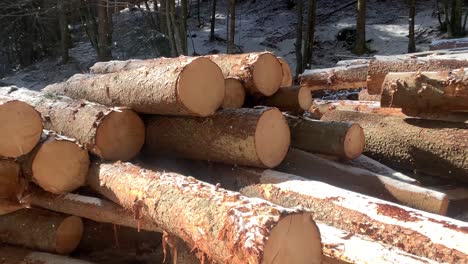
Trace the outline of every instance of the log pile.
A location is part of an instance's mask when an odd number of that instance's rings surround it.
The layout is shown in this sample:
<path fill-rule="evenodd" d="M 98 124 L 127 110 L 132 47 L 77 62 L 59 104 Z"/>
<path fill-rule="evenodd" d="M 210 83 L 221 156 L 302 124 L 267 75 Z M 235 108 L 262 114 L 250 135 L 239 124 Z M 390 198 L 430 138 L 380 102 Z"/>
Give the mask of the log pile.
<path fill-rule="evenodd" d="M 430 69 L 423 68 L 401 73 L 386 73 L 380 102 L 317 101 L 312 98 L 313 91 L 369 87 L 369 83 L 377 81 L 373 72 L 377 59 L 342 62 L 334 68 L 305 71 L 300 77 L 300 85 L 296 87 L 287 61 L 268 52 L 243 54 L 100 62 L 91 67 L 91 74 L 77 75 L 64 82 L 50 85 L 40 92 L 14 87 L 0 87 L 0 119 L 6 127 L 0 133 L 0 259 L 8 262 L 89 263 L 92 254 L 111 244 L 119 244 L 119 226 L 138 232 L 160 233 L 154 246 L 162 251 L 161 262 L 170 255 L 172 263 L 430 263 L 445 262 L 462 263 L 468 259 L 468 224 L 446 217 L 453 194 L 442 188 L 429 188 L 421 174 L 435 176 L 446 183 L 467 182 L 468 130 L 465 123 L 453 116 L 464 116 L 468 94 L 465 85 L 465 71 L 457 67 Z M 113 233 L 110 237 L 92 233 L 96 224 L 106 224 Z M 456 66 L 466 62 L 446 55 Z M 407 114 L 422 117 L 426 119 L 408 118 Z M 75 259 L 65 256 L 73 252 Z M 398 63 L 411 60 L 403 57 Z"/>

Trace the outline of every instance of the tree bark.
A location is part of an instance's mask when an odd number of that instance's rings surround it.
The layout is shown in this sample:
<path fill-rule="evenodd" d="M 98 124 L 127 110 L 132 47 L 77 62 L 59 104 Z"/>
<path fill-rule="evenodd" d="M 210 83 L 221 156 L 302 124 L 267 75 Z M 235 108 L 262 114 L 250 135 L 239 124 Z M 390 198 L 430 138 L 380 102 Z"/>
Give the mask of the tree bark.
<path fill-rule="evenodd" d="M 287 62 L 284 58 L 279 57 L 277 58 L 280 63 L 282 67 L 282 77 L 283 75 L 282 81 L 280 86 L 283 87 L 288 87 L 292 86 L 293 82 L 293 78 L 290 67 L 289 66 Z"/>
<path fill-rule="evenodd" d="M 225 78 L 232 77 L 237 77 L 242 81 L 247 91 L 251 94 L 258 94 L 266 96 L 270 96 L 276 92 L 280 88 L 282 80 L 282 66 L 274 54 L 267 52 L 260 52 L 256 53 L 252 53 L 231 55 L 212 55 L 208 57 L 220 67 L 223 73 Z"/>
<path fill-rule="evenodd" d="M 320 237 L 316 226 L 309 214 L 299 209 L 285 209 L 264 201 L 244 198 L 237 193 L 219 189 L 213 185 L 201 182 L 193 178 L 174 173 L 167 173 L 145 170 L 128 163 L 116 163 L 112 164 L 94 164 L 88 179 L 91 187 L 108 198 L 127 208 L 136 207 L 141 213 L 143 217 L 151 220 L 169 233 L 181 238 L 190 246 L 206 254 L 209 259 L 223 263 L 227 261 L 231 263 L 268 263 L 274 260 L 284 263 L 321 263 L 321 248 Z M 284 239 L 288 240 L 289 246 L 285 247 Z"/>
<path fill-rule="evenodd" d="M 101 61 L 106 61 L 112 59 L 111 47 L 112 43 L 111 30 L 111 23 L 109 20 L 113 18 L 108 15 L 107 4 L 107 0 L 99 0 L 97 10 L 98 8 L 98 17 L 99 21 L 98 26 L 98 47 L 99 45 L 98 54 L 98 59 Z"/>
<path fill-rule="evenodd" d="M 342 66 L 331 68 L 324 69 L 308 70 L 303 73 L 300 77 L 300 85 L 308 88 L 312 90 L 319 90 L 330 89 L 334 90 L 347 89 L 366 87 L 367 73 L 368 65 L 353 65 L 351 66 Z"/>
<path fill-rule="evenodd" d="M 308 111 L 312 104 L 312 97 L 311 92 L 308 88 L 299 86 L 293 87 L 283 87 L 278 90 L 275 94 L 269 97 L 261 97 L 255 100 L 254 100 L 256 105 L 261 105 L 265 106 L 276 107 L 282 111 L 286 111 L 299 112 Z"/>
<path fill-rule="evenodd" d="M 216 15 L 216 8 L 217 0 L 211 0 L 211 8 L 212 6 L 211 19 L 210 36 L 210 42 L 213 42 L 215 39 L 215 33 Z"/>
<path fill-rule="evenodd" d="M 59 23 L 60 31 L 60 39 L 61 51 L 62 61 L 63 63 L 67 63 L 69 59 L 69 49 L 71 46 L 71 41 L 70 34 L 68 26 L 67 13 L 68 9 L 67 5 L 68 4 L 63 1 L 59 0 L 57 2 L 57 11 Z"/>
<path fill-rule="evenodd" d="M 10 214 L 4 215 L 0 217 L 0 242 L 21 246 L 48 252 L 62 254 L 69 254 L 76 248 L 81 239 L 83 231 L 83 224 L 80 218 L 75 216 L 67 216 L 50 212 L 28 209 L 24 209 Z"/>
<path fill-rule="evenodd" d="M 360 124 L 364 129 L 366 137 L 366 155 L 392 167 L 398 168 L 445 178 L 468 182 L 468 162 L 465 158 L 468 154 L 468 124 L 430 120 L 415 119 L 354 112 L 336 111 L 330 111 L 323 116 L 321 120 L 330 121 L 352 121 Z"/>
<path fill-rule="evenodd" d="M 304 118 L 300 118 L 286 115 L 291 132 L 291 146 L 309 152 L 331 155 L 346 159 L 354 159 L 361 155 L 364 149 L 365 143 L 365 138 L 363 129 L 357 124 L 349 122 L 326 122 Z"/>
<path fill-rule="evenodd" d="M 303 62 L 302 64 L 303 58 L 302 54 L 303 31 L 302 26 L 303 28 L 303 2 L 298 0 L 296 6 L 297 10 L 297 14 L 296 33 L 295 52 L 296 54 L 296 76 L 299 76 L 303 71 Z"/>
<path fill-rule="evenodd" d="M 352 52 L 358 55 L 361 55 L 367 52 L 368 50 L 366 43 L 366 0 L 358 0 L 357 3 L 357 24 L 356 22 L 357 33 L 355 46 Z"/>
<path fill-rule="evenodd" d="M 245 97 L 245 88 L 242 83 L 241 81 L 236 78 L 226 78 L 225 81 L 225 96 L 222 105 L 223 108 L 240 108 L 244 105 Z"/>
<path fill-rule="evenodd" d="M 65 82 L 47 86 L 44 91 L 52 93 L 63 94 L 73 98 L 91 100 L 108 106 L 125 106 L 142 113 L 172 115 L 184 115 L 207 116 L 213 114 L 220 106 L 224 97 L 224 78 L 218 66 L 207 58 L 199 57 L 180 57 L 171 59 L 166 58 L 151 60 L 148 67 L 102 75 L 92 75 L 81 78 L 72 78 Z"/>
<path fill-rule="evenodd" d="M 182 12 L 181 19 L 182 20 L 181 27 L 181 35 L 180 37 L 182 41 L 182 47 L 183 53 L 184 55 L 188 55 L 187 35 L 189 30 L 188 23 L 188 0 L 181 0 L 181 14 Z"/>
<path fill-rule="evenodd" d="M 74 100 L 67 97 L 47 94 L 33 91 L 27 89 L 12 87 L 0 88 L 0 96 L 23 101 L 35 107 L 43 115 L 45 129 L 56 131 L 62 134 L 76 139 L 82 144 L 91 152 L 101 158 L 107 160 L 129 160 L 138 154 L 144 142 L 145 132 L 144 124 L 138 115 L 129 109 L 120 108 L 112 108 L 81 100 Z"/>
<path fill-rule="evenodd" d="M 382 87 L 381 106 L 383 107 L 402 108 L 403 113 L 412 116 L 417 116 L 421 113 L 437 113 L 460 112 L 468 112 L 468 74 L 463 70 L 449 72 L 417 72 L 395 73 L 389 73 L 385 79 Z"/>
<path fill-rule="evenodd" d="M 464 1 L 462 0 L 451 0 L 451 13 L 450 15 L 451 17 L 448 24 L 448 33 L 449 37 L 459 37 L 464 35 L 463 25 L 462 23 L 463 11 L 463 7 Z"/>
<path fill-rule="evenodd" d="M 229 10 L 230 20 L 230 26 L 227 44 L 227 54 L 232 54 L 236 53 L 235 39 L 236 23 L 236 7 L 237 1 L 235 0 L 229 0 L 230 2 L 230 7 L 229 5 L 230 11 Z"/>
<path fill-rule="evenodd" d="M 21 176 L 20 166 L 17 162 L 12 160 L 0 159 L 0 215 L 6 214 L 16 210 L 21 207 L 13 205 L 18 204 L 18 200 L 22 195 L 25 187 L 25 183 Z"/>
<path fill-rule="evenodd" d="M 216 161 L 225 163 L 259 167 L 275 167 L 282 161 L 289 147 L 290 139 L 290 132 L 286 120 L 277 108 L 264 108 L 262 109 L 225 109 L 208 118 L 173 117 L 151 116 L 146 119 L 147 131 L 146 152 L 152 155 L 169 155 L 198 160 Z"/>
<path fill-rule="evenodd" d="M 311 69 L 312 61 L 312 56 L 314 37 L 315 28 L 316 8 L 316 0 L 308 0 L 308 16 L 307 25 L 306 40 L 304 46 L 304 48 L 303 69 Z"/>
<path fill-rule="evenodd" d="M 359 101 L 379 101 L 379 103 L 381 99 L 381 95 L 380 94 L 376 95 L 371 95 L 369 94 L 367 89 L 362 89 L 364 90 L 361 90 L 358 96 Z"/>
<path fill-rule="evenodd" d="M 415 36 L 415 24 L 416 4 L 416 0 L 408 0 L 409 2 L 409 36 L 408 49 L 408 53 L 412 53 L 416 51 Z"/>
<path fill-rule="evenodd" d="M 42 133 L 43 125 L 41 116 L 34 107 L 25 102 L 5 97 L 0 95 L 0 122 L 2 125 L 2 129 L 0 129 L 0 157 L 10 157 L 15 158 L 29 153 L 35 146 L 38 142 Z"/>
<path fill-rule="evenodd" d="M 93 264 L 87 261 L 76 259 L 71 258 L 64 256 L 41 252 L 36 252 L 21 248 L 12 247 L 8 246 L 0 246 L 0 259 L 6 264 L 26 264 L 30 263 L 45 264 L 55 264 L 59 263 L 64 264 Z"/>

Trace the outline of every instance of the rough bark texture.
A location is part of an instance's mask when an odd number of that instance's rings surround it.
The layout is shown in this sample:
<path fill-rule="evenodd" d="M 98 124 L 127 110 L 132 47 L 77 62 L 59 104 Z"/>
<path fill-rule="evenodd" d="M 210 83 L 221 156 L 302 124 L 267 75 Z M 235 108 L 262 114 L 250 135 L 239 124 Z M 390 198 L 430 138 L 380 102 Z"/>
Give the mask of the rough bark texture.
<path fill-rule="evenodd" d="M 12 160 L 0 159 L 0 215 L 6 214 L 19 209 L 18 203 L 18 199 L 22 196 L 24 190 L 25 184 L 21 177 L 20 165 L 16 162 Z"/>
<path fill-rule="evenodd" d="M 390 72 L 406 72 L 429 71 L 449 71 L 464 67 L 468 67 L 468 53 L 466 54 L 451 54 L 436 56 L 428 56 L 420 57 L 416 54 L 396 56 L 377 56 L 370 61 L 368 72 L 369 78 L 367 82 L 368 93 L 372 95 L 377 94 L 381 94 L 382 85 L 386 76 Z"/>
<path fill-rule="evenodd" d="M 83 225 L 81 219 L 75 216 L 67 216 L 45 211 L 25 209 L 10 214 L 4 215 L 0 217 L 0 241 L 6 243 L 59 254 L 67 254 L 73 251 L 78 244 L 81 238 L 83 230 Z"/>
<path fill-rule="evenodd" d="M 205 253 L 208 259 L 222 263 L 277 263 L 265 258 L 272 257 L 267 241 L 273 244 L 275 227 L 286 217 L 294 216 L 304 218 L 302 222 L 294 225 L 302 226 L 310 239 L 309 244 L 304 250 L 308 250 L 309 259 L 307 263 L 321 263 L 321 248 L 320 243 L 316 243 L 319 237 L 315 237 L 318 233 L 311 232 L 310 225 L 316 226 L 305 212 L 299 209 L 285 209 L 264 201 L 245 198 L 237 193 L 228 191 L 180 174 L 149 171 L 127 163 L 116 163 L 112 164 L 93 164 L 89 179 L 89 183 L 91 187 L 113 201 L 129 209 L 136 208 L 145 217 L 153 221 L 170 234 L 180 237 L 193 248 Z M 294 244 L 296 239 L 302 239 L 300 234 L 289 234 L 285 233 L 283 239 L 288 239 L 289 243 Z M 299 249 L 292 249 L 294 253 L 300 254 L 304 253 Z M 284 263 L 288 263 L 288 259 L 281 259 Z"/>
<path fill-rule="evenodd" d="M 21 248 L 12 247 L 8 246 L 0 246 L 0 258 L 3 264 L 92 264 L 91 262 L 75 259 L 64 256 L 41 252 L 36 252 Z"/>
<path fill-rule="evenodd" d="M 357 124 L 349 122 L 327 122 L 303 118 L 299 118 L 292 116 L 287 116 L 288 123 L 291 131 L 291 146 L 300 149 L 310 152 L 337 156 L 346 159 L 355 159 L 363 152 L 365 144 L 365 137 L 362 128 Z"/>
<path fill-rule="evenodd" d="M 306 70 L 300 77 L 300 85 L 308 88 L 312 90 L 316 90 L 333 89 L 331 90 L 348 89 L 366 87 L 367 73 L 368 65 L 353 65 L 349 66 L 341 66 L 332 68 L 322 69 Z"/>
<path fill-rule="evenodd" d="M 214 113 L 221 105 L 224 95 L 224 79 L 218 67 L 205 58 L 195 57 L 179 57 L 177 58 L 167 58 L 144 61 L 145 67 L 102 75 L 95 75 L 75 76 L 65 82 L 47 86 L 44 90 L 48 92 L 62 94 L 75 98 L 84 99 L 110 106 L 125 106 L 141 113 L 173 115 L 197 115 L 206 116 Z M 208 107 L 202 111 L 190 109 L 186 102 L 192 100 Z M 190 79 L 197 78 L 196 82 L 188 84 L 186 80 L 181 84 L 183 72 L 191 72 Z M 181 98 L 181 88 L 185 91 L 185 98 Z M 196 75 L 203 74 L 203 78 L 191 75 Z M 124 62 L 124 65 L 131 65 L 131 62 Z M 193 96 L 187 96 L 188 92 Z M 134 66 L 125 66 L 129 68 Z"/>
<path fill-rule="evenodd" d="M 24 101 L 35 107 L 43 116 L 45 128 L 76 139 L 88 149 L 92 153 L 106 160 L 127 160 L 133 158 L 140 150 L 144 142 L 145 129 L 142 121 L 137 114 L 128 109 L 112 108 L 85 101 L 72 99 L 62 96 L 51 95 L 15 87 L 4 87 L 0 89 L 0 96 L 4 96 L 10 98 Z M 109 122 L 111 127 L 105 128 L 106 122 Z M 111 146 L 106 142 L 112 142 Z"/>
<path fill-rule="evenodd" d="M 255 105 L 261 105 L 273 107 L 276 107 L 282 111 L 301 112 L 309 110 L 312 104 L 312 95 L 310 90 L 307 87 L 296 86 L 292 87 L 283 87 L 279 89 L 276 93 L 269 97 L 261 97 L 255 100 Z"/>
<path fill-rule="evenodd" d="M 282 67 L 283 76 L 281 84 L 281 87 L 288 87 L 292 86 L 293 82 L 293 78 L 291 70 L 286 60 L 280 57 L 278 57 L 278 61 L 279 61 Z"/>
<path fill-rule="evenodd" d="M 381 99 L 381 95 L 371 95 L 369 94 L 367 89 L 362 89 L 358 96 L 359 101 L 380 101 Z"/>
<path fill-rule="evenodd" d="M 259 167 L 273 167 L 279 164 L 286 154 L 290 141 L 290 135 L 286 120 L 276 108 L 246 109 L 225 109 L 220 111 L 214 116 L 207 118 L 150 116 L 146 118 L 147 132 L 145 147 L 145 153 L 159 156 L 164 155 L 169 155 L 191 159 L 214 161 L 225 163 Z M 270 127 L 260 128 L 260 120 L 266 115 L 273 115 Z M 265 151 L 260 152 L 263 148 Z"/>
<path fill-rule="evenodd" d="M 468 76 L 463 69 L 462 71 L 444 72 L 419 72 L 397 73 L 391 73 L 387 74 L 382 87 L 381 106 L 384 107 L 401 108 L 405 114 L 412 116 L 416 116 L 421 113 L 468 112 Z"/>
<path fill-rule="evenodd" d="M 364 128 L 366 139 L 366 155 L 392 167 L 428 174 L 444 178 L 456 179 L 464 182 L 468 182 L 468 144 L 468 124 L 430 120 L 415 119 L 364 113 L 340 111 L 331 111 L 323 115 L 322 120 L 329 121 L 350 121 L 358 123 Z"/>
<path fill-rule="evenodd" d="M 460 38 L 456 39 L 441 39 L 432 41 L 428 48 L 431 50 L 442 50 L 449 49 L 464 48 L 468 47 L 468 38 Z"/>

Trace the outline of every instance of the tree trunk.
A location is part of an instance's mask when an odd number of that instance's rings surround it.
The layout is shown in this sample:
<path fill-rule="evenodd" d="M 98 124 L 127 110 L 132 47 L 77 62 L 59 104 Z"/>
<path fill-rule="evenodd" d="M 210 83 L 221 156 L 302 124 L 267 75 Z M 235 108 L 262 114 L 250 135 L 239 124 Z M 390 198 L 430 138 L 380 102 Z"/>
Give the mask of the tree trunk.
<path fill-rule="evenodd" d="M 299 209 L 286 209 L 263 201 L 245 198 L 236 193 L 220 189 L 212 185 L 201 182 L 193 178 L 174 173 L 159 172 L 144 170 L 128 163 L 116 163 L 112 164 L 93 164 L 89 179 L 90 186 L 103 195 L 126 208 L 136 208 L 143 217 L 152 221 L 171 234 L 179 237 L 191 247 L 205 253 L 211 260 L 222 263 L 269 263 L 275 261 L 279 263 L 321 263 L 321 249 L 320 236 L 316 226 L 309 214 Z M 283 243 L 288 239 L 288 247 Z"/>
<path fill-rule="evenodd" d="M 176 57 L 181 54 L 178 54 L 177 45 L 175 37 L 175 34 L 172 21 L 171 20 L 172 5 L 173 1 L 171 0 L 164 0 L 166 13 L 165 14 L 166 21 L 165 26 L 166 24 L 167 36 L 168 36 L 171 48 L 171 55 L 172 57 Z"/>
<path fill-rule="evenodd" d="M 299 76 L 303 71 L 303 67 L 302 60 L 303 62 L 302 49 L 302 45 L 303 31 L 302 26 L 303 28 L 303 2 L 301 1 L 297 1 L 297 5 L 296 6 L 297 10 L 297 14 L 296 35 L 295 49 L 296 57 L 296 76 Z"/>
<path fill-rule="evenodd" d="M 225 81 L 225 96 L 222 105 L 223 108 L 240 108 L 244 105 L 245 97 L 245 88 L 242 83 L 241 81 L 236 78 L 226 78 Z"/>
<path fill-rule="evenodd" d="M 197 0 L 197 16 L 198 26 L 199 28 L 202 24 L 201 22 L 200 11 L 200 0 Z"/>
<path fill-rule="evenodd" d="M 182 20 L 181 27 L 181 33 L 180 37 L 182 41 L 182 47 L 183 53 L 184 55 L 188 55 L 187 35 L 189 30 L 188 25 L 188 0 L 181 0 L 181 14 L 182 12 L 181 19 Z"/>
<path fill-rule="evenodd" d="M 367 52 L 368 50 L 366 43 L 366 0 L 358 0 L 357 3 L 357 21 L 356 25 L 357 31 L 355 47 L 354 46 L 353 53 L 354 53 L 358 55 L 361 55 Z"/>
<path fill-rule="evenodd" d="M 45 190 L 53 193 L 60 194 L 70 192 L 84 185 L 90 162 L 87 150 L 76 144 L 74 140 L 56 135 L 49 131 L 45 131 L 40 143 L 36 147 L 30 154 L 22 159 L 23 172 L 27 178 L 32 180 Z"/>
<path fill-rule="evenodd" d="M 320 90 L 329 89 L 333 90 L 348 89 L 366 87 L 367 73 L 368 66 L 363 64 L 362 65 L 342 66 L 331 68 L 311 70 L 306 70 L 300 77 L 300 85 L 308 88 L 312 90 Z"/>
<path fill-rule="evenodd" d="M 365 153 L 376 160 L 393 167 L 437 176 L 443 178 L 456 179 L 468 183 L 468 162 L 465 158 L 468 154 L 468 124 L 430 120 L 415 119 L 354 112 L 336 111 L 330 111 L 323 116 L 321 120 L 332 121 L 352 121 L 360 124 L 364 129 L 366 137 L 366 146 Z"/>
<path fill-rule="evenodd" d="M 2 96 L 26 102 L 35 107 L 43 115 L 45 129 L 56 131 L 62 134 L 76 139 L 82 144 L 91 152 L 101 158 L 107 160 L 129 160 L 138 154 L 144 142 L 145 132 L 144 124 L 138 115 L 129 109 L 123 109 L 111 108 L 81 100 L 74 100 L 67 97 L 51 95 L 20 88 L 12 87 L 0 88 L 0 96 Z"/>
<path fill-rule="evenodd" d="M 48 252 L 62 254 L 69 254 L 76 248 L 81 239 L 83 231 L 83 224 L 80 218 L 75 216 L 67 216 L 50 212 L 28 209 L 24 209 L 10 214 L 4 215 L 0 217 L 0 242 L 21 246 Z"/>
<path fill-rule="evenodd" d="M 230 26 L 227 44 L 227 54 L 232 54 L 236 53 L 235 39 L 236 23 L 236 0 L 229 0 L 230 2 L 230 7 L 229 5 L 230 11 L 229 10 L 230 16 Z"/>
<path fill-rule="evenodd" d="M 176 17 L 176 0 L 169 0 L 170 2 L 170 10 L 169 14 L 173 37 L 174 38 L 176 51 L 178 56 L 184 54 L 184 47 L 187 45 L 183 43 L 186 43 L 186 35 L 184 38 L 180 29 L 184 22 L 185 21 L 179 21 L 182 20 L 178 17 Z"/>
<path fill-rule="evenodd" d="M 463 70 L 448 72 L 417 72 L 395 73 L 389 73 L 385 79 L 382 87 L 381 106 L 385 107 L 402 108 L 403 113 L 412 116 L 417 116 L 421 113 L 436 113 L 459 112 L 468 112 L 468 74 Z"/>
<path fill-rule="evenodd" d="M 288 87 L 292 86 L 293 82 L 293 78 L 290 67 L 289 66 L 287 62 L 284 58 L 279 57 L 277 58 L 280 63 L 282 67 L 282 77 L 283 75 L 282 81 L 280 86 L 283 87 Z"/>
<path fill-rule="evenodd" d="M 21 176 L 20 165 L 16 162 L 12 160 L 0 159 L 0 215 L 6 214 L 19 208 L 20 207 L 15 208 L 14 205 L 18 204 L 18 200 L 22 195 L 25 187 L 25 183 Z"/>
<path fill-rule="evenodd" d="M 261 98 L 255 100 L 255 105 L 261 105 L 265 106 L 276 107 L 282 111 L 301 112 L 308 111 L 312 104 L 312 97 L 311 92 L 308 88 L 299 86 L 293 87 L 283 87 L 278 90 L 275 94 L 269 97 L 265 97 Z"/>
<path fill-rule="evenodd" d="M 464 1 L 462 0 L 451 0 L 451 18 L 448 25 L 448 31 L 449 37 L 459 37 L 464 35 L 463 25 L 462 23 L 463 11 L 463 7 Z"/>
<path fill-rule="evenodd" d="M 62 61 L 63 63 L 67 63 L 69 59 L 69 49 L 71 46 L 71 41 L 70 34 L 68 26 L 67 15 L 68 10 L 67 3 L 63 1 L 59 0 L 58 0 L 57 5 L 57 11 L 59 23 L 60 31 L 60 39 L 61 51 Z"/>
<path fill-rule="evenodd" d="M 186 115 L 207 116 L 213 114 L 220 106 L 224 97 L 224 78 L 218 66 L 207 58 L 199 57 L 180 57 L 171 59 L 166 58 L 151 60 L 151 66 L 122 72 L 70 79 L 66 82 L 47 86 L 43 91 L 54 93 L 63 94 L 73 98 L 89 100 L 111 106 L 125 106 L 142 113 L 172 115 Z"/>
<path fill-rule="evenodd" d="M 98 23 L 96 22 L 96 18 L 94 13 L 93 12 L 92 8 L 91 1 L 85 0 L 81 0 L 80 3 L 80 13 L 82 20 L 81 22 L 84 29 L 89 39 L 91 44 L 98 54 L 100 53 L 99 49 L 100 49 L 99 43 L 98 30 Z"/>
<path fill-rule="evenodd" d="M 327 122 L 303 118 L 299 118 L 291 116 L 287 116 L 287 118 L 291 132 L 291 146 L 308 152 L 319 153 L 336 156 L 346 159 L 354 159 L 361 155 L 364 149 L 365 143 L 365 138 L 363 129 L 357 124 L 349 122 Z"/>
<path fill-rule="evenodd" d="M 87 261 L 75 259 L 64 256 L 41 252 L 36 252 L 21 248 L 12 247 L 8 246 L 0 246 L 0 259 L 6 264 L 17 264 L 15 263 L 24 264 L 32 263 L 39 264 L 92 264 L 92 263 Z"/>
<path fill-rule="evenodd" d="M 191 159 L 215 161 L 232 164 L 260 167 L 274 167 L 282 161 L 289 147 L 290 139 L 290 132 L 286 120 L 277 108 L 264 108 L 262 109 L 227 109 L 220 111 L 214 116 L 207 118 L 177 117 L 150 116 L 146 119 L 147 129 L 146 152 L 150 154 L 163 155 L 172 155 Z"/>
<path fill-rule="evenodd" d="M 316 1 L 314 0 L 308 0 L 308 17 L 307 26 L 306 39 L 304 47 L 303 69 L 311 69 L 312 59 L 312 54 L 314 38 L 315 27 L 316 9 Z"/>
<path fill-rule="evenodd" d="M 276 56 L 269 52 L 257 52 L 259 53 L 254 53 L 230 55 L 212 55 L 208 57 L 220 67 L 223 73 L 225 78 L 232 77 L 237 77 L 242 81 L 247 91 L 251 94 L 258 94 L 266 96 L 270 96 L 276 92 L 280 88 L 282 80 L 282 67 Z"/>
<path fill-rule="evenodd" d="M 2 129 L 0 129 L 0 157 L 10 157 L 15 158 L 29 153 L 39 141 L 43 127 L 41 115 L 37 112 L 35 108 L 28 104 L 19 100 L 12 100 L 11 98 L 0 96 L 0 122 L 2 125 Z"/>
<path fill-rule="evenodd" d="M 408 0 L 409 2 L 409 36 L 408 49 L 408 53 L 412 53 L 416 51 L 415 36 L 415 24 L 416 4 L 416 0 Z"/>
<path fill-rule="evenodd" d="M 167 13 L 166 4 L 168 0 L 157 0 L 159 1 L 156 1 L 160 3 L 160 7 L 159 11 L 160 13 L 159 17 L 159 21 L 161 32 L 162 33 L 168 36 L 168 37 L 170 41 L 170 37 L 168 32 L 167 21 Z M 156 2 L 155 3 L 156 5 Z"/>
<path fill-rule="evenodd" d="M 216 15 L 216 8 L 217 0 L 211 0 L 212 13 L 211 14 L 211 20 L 210 37 L 210 42 L 216 41 L 215 40 L 215 33 Z"/>
<path fill-rule="evenodd" d="M 99 45 L 98 54 L 98 59 L 101 61 L 107 61 L 112 59 L 111 47 L 112 43 L 111 32 L 111 22 L 109 21 L 113 17 L 108 16 L 107 9 L 107 0 L 99 0 L 97 10 L 98 8 L 98 21 L 99 19 L 98 28 L 98 47 Z"/>

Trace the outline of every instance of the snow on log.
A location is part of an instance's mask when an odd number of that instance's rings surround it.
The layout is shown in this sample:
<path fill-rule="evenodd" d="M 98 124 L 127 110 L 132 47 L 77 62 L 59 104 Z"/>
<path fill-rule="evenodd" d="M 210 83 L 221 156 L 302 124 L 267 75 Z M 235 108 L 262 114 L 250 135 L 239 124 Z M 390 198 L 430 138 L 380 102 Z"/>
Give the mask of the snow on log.
<path fill-rule="evenodd" d="M 288 115 L 286 115 L 291 132 L 291 146 L 300 149 L 310 152 L 326 154 L 336 156 L 347 159 L 355 159 L 363 152 L 365 145 L 365 138 L 363 130 L 358 124 L 347 122 L 327 122 L 318 120 L 314 120 L 306 118 L 300 118 Z"/>
<path fill-rule="evenodd" d="M 126 161 L 138 154 L 144 142 L 145 132 L 144 124 L 138 115 L 130 109 L 120 108 L 112 108 L 81 100 L 76 100 L 63 96 L 46 94 L 26 89 L 14 87 L 2 87 L 0 90 L 0 96 L 24 101 L 35 107 L 43 115 L 45 128 L 76 139 L 82 144 L 91 152 L 101 158 L 107 160 L 119 160 Z"/>
<path fill-rule="evenodd" d="M 443 39 L 433 40 L 429 46 L 429 50 L 440 50 L 462 48 L 467 48 L 468 46 L 468 38 L 459 38 L 455 39 Z"/>
<path fill-rule="evenodd" d="M 329 121 L 349 121 L 359 123 L 366 133 L 366 147 L 364 153 L 374 159 L 392 167 L 440 177 L 468 182 L 468 159 L 464 158 L 468 156 L 468 124 L 409 118 L 343 111 L 331 111 L 322 116 L 322 120 Z"/>
<path fill-rule="evenodd" d="M 0 216 L 0 242 L 16 245 L 53 253 L 64 254 L 69 254 L 77 247 L 81 239 L 83 232 L 83 224 L 81 218 L 74 216 L 68 216 L 50 212 L 30 209 L 23 209 L 6 215 Z"/>
<path fill-rule="evenodd" d="M 123 61 L 119 60 L 114 60 L 103 62 L 98 62 L 93 65 L 90 69 L 90 73 L 95 74 L 103 74 L 119 72 L 128 70 L 132 70 L 145 67 L 156 66 L 158 65 L 158 61 L 166 60 L 170 60 L 170 58 L 165 58 L 161 58 L 144 60 L 136 59 L 127 60 Z"/>
<path fill-rule="evenodd" d="M 332 68 L 320 69 L 306 70 L 300 77 L 300 85 L 308 88 L 311 90 L 317 90 L 332 89 L 330 90 L 349 89 L 366 87 L 367 73 L 367 65 L 361 64 L 362 65 L 341 66 Z"/>
<path fill-rule="evenodd" d="M 166 58 L 152 60 L 149 66 L 135 69 L 106 74 L 70 78 L 68 81 L 47 86 L 44 91 L 52 93 L 62 94 L 73 98 L 93 101 L 110 106 L 123 106 L 128 107 L 138 112 L 153 114 L 207 116 L 212 114 L 221 106 L 225 92 L 223 76 L 219 67 L 207 58 L 201 57 L 179 57 L 170 59 Z"/>
<path fill-rule="evenodd" d="M 241 81 L 236 78 L 226 78 L 225 81 L 225 96 L 222 104 L 222 108 L 240 108 L 244 105 L 245 97 L 245 89 Z"/>
<path fill-rule="evenodd" d="M 284 58 L 278 57 L 277 58 L 280 63 L 282 67 L 282 71 L 283 75 L 281 85 L 280 87 L 288 87 L 292 86 L 293 82 L 293 77 L 288 63 Z"/>
<path fill-rule="evenodd" d="M 0 94 L 0 122 L 3 126 L 0 130 L 0 156 L 15 158 L 29 153 L 39 141 L 43 127 L 41 116 L 34 108 L 34 107 L 25 102 L 5 97 Z"/>
<path fill-rule="evenodd" d="M 319 232 L 309 213 L 298 208 L 294 209 L 283 208 L 262 200 L 247 198 L 240 195 L 197 180 L 192 177 L 188 177 L 175 173 L 145 170 L 132 164 L 119 162 L 111 164 L 93 164 L 88 180 L 91 187 L 106 197 L 128 209 L 132 208 L 137 211 L 139 215 L 152 221 L 170 234 L 180 237 L 191 247 L 205 253 L 208 259 L 222 263 L 321 263 L 321 245 Z"/>
<path fill-rule="evenodd" d="M 93 264 L 87 261 L 77 259 L 69 258 L 69 257 L 42 252 L 37 252 L 21 248 L 14 247 L 8 246 L 0 246 L 0 258 L 3 264 Z"/>
<path fill-rule="evenodd" d="M 269 97 L 265 97 L 251 98 L 254 102 L 252 103 L 255 105 L 260 105 L 272 107 L 276 107 L 282 111 L 301 112 L 309 110 L 312 104 L 312 96 L 311 92 L 308 88 L 304 87 L 296 86 L 291 87 L 283 87 L 279 89 L 276 93 Z"/>
<path fill-rule="evenodd" d="M 266 96 L 269 96 L 273 94 L 280 88 L 283 77 L 283 69 L 281 64 L 273 53 L 267 52 L 256 52 L 258 53 L 234 54 L 219 54 L 207 56 L 221 68 L 225 78 L 231 77 L 235 77 L 241 80 L 247 91 L 251 94 L 258 94 Z"/>
<path fill-rule="evenodd" d="M 189 117 L 178 117 L 150 116 L 145 120 L 147 125 L 147 132 L 145 152 L 152 155 L 171 155 L 190 159 L 216 161 L 224 163 L 260 167 L 275 167 L 281 162 L 286 154 L 290 144 L 290 132 L 286 119 L 278 109 L 264 107 L 253 109 L 225 109 L 220 111 L 215 115 L 207 118 Z"/>
<path fill-rule="evenodd" d="M 388 73 L 385 79 L 382 87 L 381 104 L 382 107 L 402 108 L 403 113 L 416 117 L 420 113 L 433 113 L 456 112 L 468 112 L 468 74 L 463 70 L 455 70 L 451 72 L 416 72 L 394 73 Z"/>

